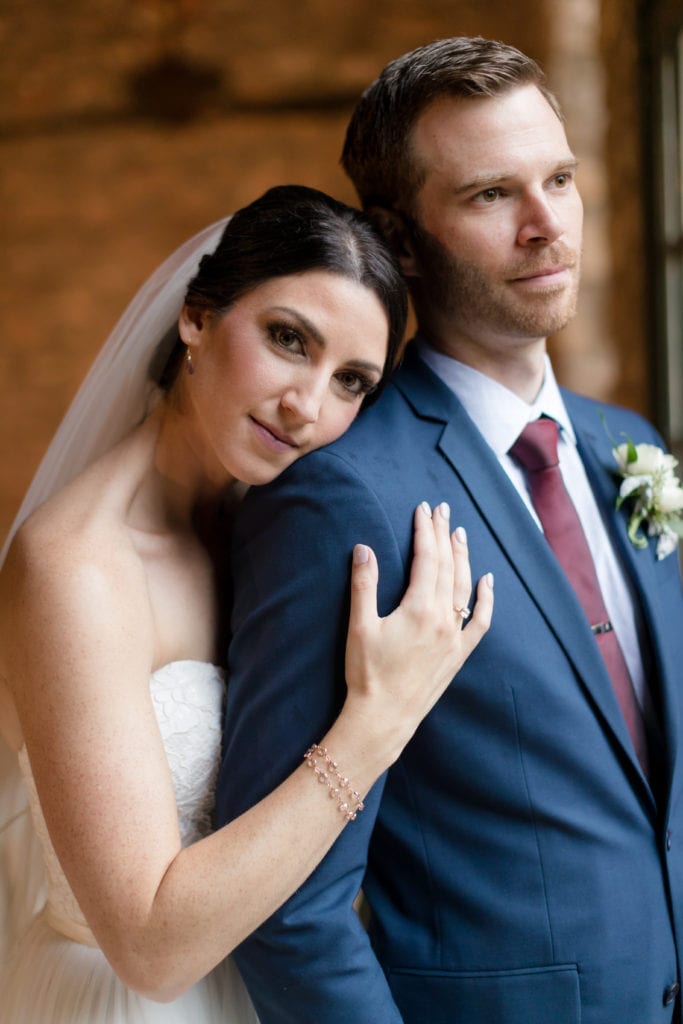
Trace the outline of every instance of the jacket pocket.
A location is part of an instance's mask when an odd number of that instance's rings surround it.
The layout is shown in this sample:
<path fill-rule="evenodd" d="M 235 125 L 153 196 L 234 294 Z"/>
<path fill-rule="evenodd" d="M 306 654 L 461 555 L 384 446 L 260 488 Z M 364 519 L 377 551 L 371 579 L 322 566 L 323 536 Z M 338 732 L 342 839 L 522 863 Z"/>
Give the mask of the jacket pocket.
<path fill-rule="evenodd" d="M 581 1024 L 580 987 L 578 969 L 575 964 L 560 964 L 503 971 L 450 971 L 422 969 L 394 968 L 389 970 L 389 980 L 394 998 L 406 1024 Z"/>

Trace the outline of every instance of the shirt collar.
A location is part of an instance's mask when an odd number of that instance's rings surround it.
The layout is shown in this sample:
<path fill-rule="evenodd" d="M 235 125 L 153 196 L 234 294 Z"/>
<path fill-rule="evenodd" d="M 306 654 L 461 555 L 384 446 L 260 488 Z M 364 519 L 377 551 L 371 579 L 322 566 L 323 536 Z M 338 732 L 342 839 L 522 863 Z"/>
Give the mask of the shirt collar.
<path fill-rule="evenodd" d="M 549 357 L 545 356 L 544 379 L 540 391 L 533 403 L 529 404 L 503 385 L 480 372 L 434 349 L 419 337 L 415 341 L 419 356 L 444 382 L 454 393 L 498 457 L 505 455 L 528 423 L 544 414 L 556 420 L 565 441 L 576 444 L 576 438 L 555 377 Z"/>

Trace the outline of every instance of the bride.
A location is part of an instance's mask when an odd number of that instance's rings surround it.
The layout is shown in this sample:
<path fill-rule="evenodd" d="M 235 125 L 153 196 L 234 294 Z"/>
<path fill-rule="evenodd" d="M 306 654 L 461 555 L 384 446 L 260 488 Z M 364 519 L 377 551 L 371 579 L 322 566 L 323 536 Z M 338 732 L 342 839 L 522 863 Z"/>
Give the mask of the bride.
<path fill-rule="evenodd" d="M 5 768 L 0 795 L 0 846 L 7 953 L 0 983 L 2 1024 L 248 1024 L 257 1018 L 227 954 L 299 886 L 361 809 L 364 795 L 392 762 L 488 627 L 493 601 L 491 586 L 480 580 L 472 619 L 465 630 L 455 608 L 467 606 L 471 585 L 465 535 L 450 532 L 447 507 L 416 509 L 412 581 L 397 611 L 383 620 L 376 613 L 377 562 L 361 539 L 352 554 L 346 702 L 314 757 L 310 752 L 296 771 L 259 804 L 220 830 L 211 832 L 213 788 L 219 758 L 230 596 L 224 557 L 230 512 L 243 486 L 267 483 L 296 459 L 338 437 L 382 386 L 398 357 L 407 312 L 404 289 L 391 258 L 363 216 L 317 191 L 291 185 L 276 189 L 180 248 L 142 288 L 103 349 L 48 450 L 5 545 L 0 583 L 0 720 Z M 253 772 L 261 758 L 255 736 Z"/>

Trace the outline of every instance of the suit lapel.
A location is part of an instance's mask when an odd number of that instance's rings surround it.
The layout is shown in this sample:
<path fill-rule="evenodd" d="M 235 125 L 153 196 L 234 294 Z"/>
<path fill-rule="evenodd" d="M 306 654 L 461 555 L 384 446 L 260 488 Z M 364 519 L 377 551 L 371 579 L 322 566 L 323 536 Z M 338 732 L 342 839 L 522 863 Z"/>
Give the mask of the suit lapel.
<path fill-rule="evenodd" d="M 680 668 L 671 664 L 670 646 L 666 641 L 666 616 L 660 605 L 655 569 L 656 560 L 654 539 L 643 549 L 636 548 L 628 538 L 626 513 L 615 508 L 618 486 L 611 444 L 605 432 L 597 428 L 595 420 L 588 422 L 576 397 L 565 393 L 564 398 L 576 432 L 579 450 L 596 498 L 625 570 L 631 581 L 640 604 L 651 645 L 651 651 L 656 671 L 650 674 L 650 686 L 659 681 L 661 687 L 662 725 L 665 737 L 667 757 L 671 772 L 678 752 L 678 737 L 676 724 L 679 720 L 678 704 L 679 698 L 676 680 L 680 678 Z"/>
<path fill-rule="evenodd" d="M 443 421 L 445 425 L 438 446 L 465 488 L 503 553 L 547 623 L 548 627 L 572 664 L 587 695 L 645 783 L 612 684 L 575 593 L 537 526 L 487 443 L 456 397 L 422 362 L 417 355 L 412 353 L 396 382 L 419 416 Z"/>

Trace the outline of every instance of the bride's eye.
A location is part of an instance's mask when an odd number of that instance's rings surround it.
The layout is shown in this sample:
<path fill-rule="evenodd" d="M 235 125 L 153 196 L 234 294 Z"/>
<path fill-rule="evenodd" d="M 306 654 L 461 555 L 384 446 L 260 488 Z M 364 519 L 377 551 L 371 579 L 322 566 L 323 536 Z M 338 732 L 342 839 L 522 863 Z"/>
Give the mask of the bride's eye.
<path fill-rule="evenodd" d="M 271 339 L 275 345 L 290 352 L 299 353 L 303 353 L 305 350 L 304 342 L 299 332 L 289 324 L 279 322 L 268 325 L 268 329 Z"/>
<path fill-rule="evenodd" d="M 378 384 L 365 375 L 356 371 L 340 371 L 336 377 L 344 390 L 354 397 L 364 397 L 375 391 Z"/>

